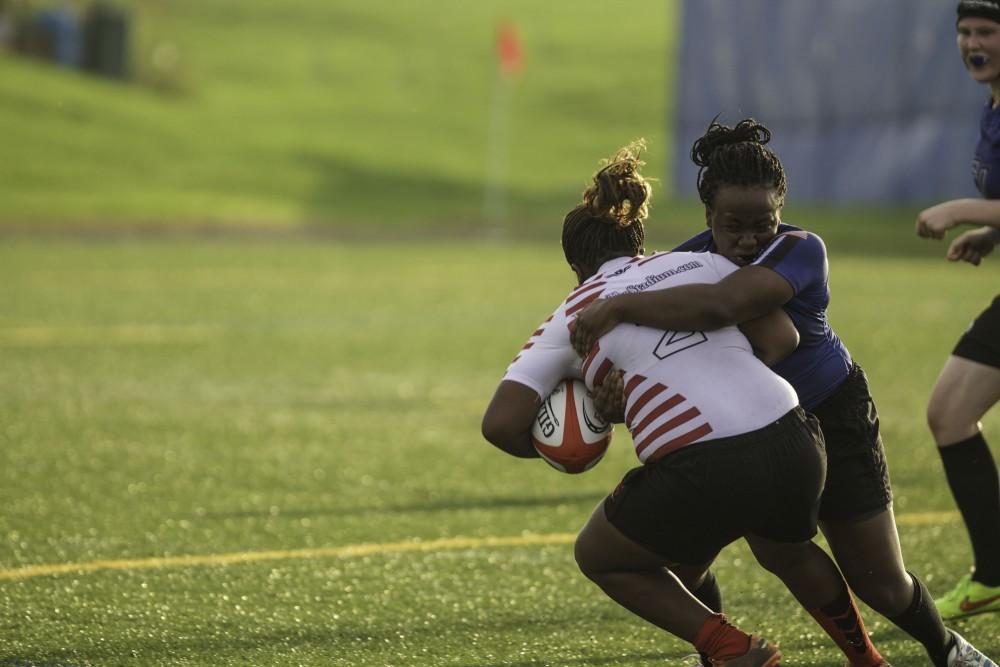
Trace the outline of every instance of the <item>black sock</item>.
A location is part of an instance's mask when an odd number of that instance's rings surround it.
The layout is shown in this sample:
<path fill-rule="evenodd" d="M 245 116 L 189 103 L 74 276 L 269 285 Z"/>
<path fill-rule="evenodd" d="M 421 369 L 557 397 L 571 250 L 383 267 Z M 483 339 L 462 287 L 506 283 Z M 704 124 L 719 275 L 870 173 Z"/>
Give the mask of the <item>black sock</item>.
<path fill-rule="evenodd" d="M 713 611 L 717 613 L 722 613 L 722 594 L 714 574 L 710 569 L 705 578 L 700 586 L 696 590 L 692 591 L 692 595 Z M 710 665 L 709 656 L 704 653 L 700 653 L 702 665 Z"/>
<path fill-rule="evenodd" d="M 987 586 L 1000 586 L 1000 477 L 989 447 L 980 433 L 968 439 L 939 449 L 948 482 L 969 534 L 974 555 L 975 569 L 973 579 Z"/>
<path fill-rule="evenodd" d="M 722 613 L 723 604 L 721 590 L 718 585 L 717 581 L 713 572 L 709 569 L 705 578 L 700 586 L 696 590 L 692 591 L 692 595 L 714 612 L 718 613 Z"/>
<path fill-rule="evenodd" d="M 951 638 L 944 625 L 937 609 L 933 604 L 931 595 L 922 582 L 913 574 L 908 572 L 914 586 L 913 598 L 907 609 L 889 620 L 923 645 L 935 667 L 947 667 L 947 654 L 950 647 Z"/>

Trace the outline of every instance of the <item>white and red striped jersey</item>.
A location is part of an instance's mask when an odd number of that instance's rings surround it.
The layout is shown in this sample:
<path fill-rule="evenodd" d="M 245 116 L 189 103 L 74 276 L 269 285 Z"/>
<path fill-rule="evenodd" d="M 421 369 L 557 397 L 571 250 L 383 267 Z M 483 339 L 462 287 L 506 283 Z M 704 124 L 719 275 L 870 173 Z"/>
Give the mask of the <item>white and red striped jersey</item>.
<path fill-rule="evenodd" d="M 626 419 L 639 459 L 647 463 L 688 444 L 752 432 L 778 419 L 799 403 L 793 388 L 756 358 L 749 342 L 735 325 L 708 332 L 665 331 L 631 324 L 621 324 L 600 339 L 586 359 L 581 360 L 570 345 L 569 327 L 576 314 L 594 300 L 622 294 L 661 289 L 689 283 L 715 283 L 739 268 L 721 256 L 710 253 L 665 252 L 643 257 L 610 259 L 598 273 L 573 290 L 559 308 L 536 330 L 506 371 L 504 379 L 524 384 L 545 398 L 564 377 L 582 378 L 592 391 L 614 369 L 625 371 Z"/>

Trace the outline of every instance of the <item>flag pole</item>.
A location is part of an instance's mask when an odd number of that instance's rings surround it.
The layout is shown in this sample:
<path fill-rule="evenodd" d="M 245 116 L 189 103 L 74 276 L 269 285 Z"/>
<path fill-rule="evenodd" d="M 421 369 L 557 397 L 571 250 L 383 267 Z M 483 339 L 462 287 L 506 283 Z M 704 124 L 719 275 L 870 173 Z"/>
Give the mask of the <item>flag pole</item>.
<path fill-rule="evenodd" d="M 498 26 L 496 44 L 498 67 L 492 90 L 488 124 L 488 164 L 482 216 L 487 225 L 494 229 L 500 227 L 506 220 L 506 189 L 508 149 L 510 140 L 511 104 L 514 81 L 523 68 L 523 51 L 517 24 L 505 22 Z"/>

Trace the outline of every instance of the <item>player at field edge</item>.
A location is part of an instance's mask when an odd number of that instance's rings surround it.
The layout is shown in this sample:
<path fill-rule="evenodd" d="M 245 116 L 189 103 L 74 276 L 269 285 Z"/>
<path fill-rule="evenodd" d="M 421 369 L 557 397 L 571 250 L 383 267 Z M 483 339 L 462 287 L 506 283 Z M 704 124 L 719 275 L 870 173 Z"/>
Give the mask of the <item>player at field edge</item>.
<path fill-rule="evenodd" d="M 826 440 L 828 468 L 819 514 L 821 528 L 850 587 L 858 597 L 924 646 L 934 666 L 995 665 L 954 631 L 946 629 L 925 585 L 905 569 L 892 509 L 892 495 L 876 410 L 865 374 L 827 322 L 826 309 L 830 298 L 826 249 L 819 236 L 780 221 L 788 183 L 779 157 L 766 146 L 772 135 L 766 127 L 750 118 L 730 127 L 714 121 L 692 147 L 691 158 L 699 168 L 697 183 L 708 229 L 679 246 L 677 250 L 720 253 L 742 268 L 715 284 L 693 284 L 594 301 L 579 314 L 572 336 L 573 346 L 581 353 L 591 348 L 601 335 L 623 322 L 681 331 L 708 331 L 746 321 L 783 307 L 801 335 L 798 349 L 773 368 L 795 388 L 802 406 L 818 418 Z M 709 607 L 722 612 L 722 594 L 711 571 L 703 578 L 684 578 L 685 584 Z"/>
<path fill-rule="evenodd" d="M 817 421 L 800 408 L 792 386 L 768 369 L 760 359 L 775 362 L 793 350 L 798 339 L 791 321 L 780 308 L 742 325 L 744 335 L 734 326 L 675 343 L 669 332 L 642 327 L 622 327 L 603 336 L 582 361 L 571 346 L 569 330 L 574 313 L 601 294 L 723 278 L 739 268 L 721 255 L 661 252 L 644 258 L 644 228 L 651 188 L 639 172 L 638 143 L 620 151 L 594 178 L 579 204 L 564 217 L 562 244 L 567 262 L 578 278 L 578 286 L 532 336 L 508 368 L 483 416 L 483 437 L 506 453 L 523 458 L 538 457 L 529 435 L 543 398 L 565 377 L 582 377 L 591 390 L 620 371 L 628 390 L 626 421 L 641 465 L 628 472 L 615 490 L 596 508 L 577 538 L 574 552 L 581 571 L 615 601 L 647 621 L 693 644 L 714 667 L 768 667 L 779 664 L 780 651 L 765 639 L 745 633 L 690 594 L 675 575 L 682 570 L 701 577 L 724 546 L 745 536 L 759 562 L 781 580 L 849 657 L 852 665 L 871 667 L 886 664 L 870 640 L 845 582 L 830 557 L 813 542 L 826 459 Z"/>
<path fill-rule="evenodd" d="M 968 328 L 947 360 L 933 388 L 927 410 L 928 424 L 939 450 L 949 487 L 963 518 L 972 546 L 975 567 L 949 592 L 935 602 L 944 618 L 960 618 L 980 613 L 1000 611 L 1000 474 L 980 426 L 980 420 L 1000 399 L 1000 295 Z M 966 231 L 951 241 L 946 258 L 976 265 L 1000 243 L 1000 2 L 994 0 L 964 1 L 957 4 L 957 45 L 963 62 L 974 81 L 988 86 L 991 93 L 980 115 L 980 136 L 973 161 L 973 177 L 983 199 L 960 199 L 947 201 L 920 212 L 916 225 L 918 236 L 941 240 L 948 230 L 960 225 L 974 225 L 978 228 Z"/>

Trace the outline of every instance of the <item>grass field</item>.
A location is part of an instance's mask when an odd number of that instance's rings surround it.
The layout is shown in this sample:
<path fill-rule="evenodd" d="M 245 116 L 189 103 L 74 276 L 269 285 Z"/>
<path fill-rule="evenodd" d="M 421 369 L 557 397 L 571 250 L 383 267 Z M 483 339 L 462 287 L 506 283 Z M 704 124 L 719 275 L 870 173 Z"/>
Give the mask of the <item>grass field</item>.
<path fill-rule="evenodd" d="M 582 476 L 563 476 L 539 462 L 509 459 L 479 437 L 480 415 L 510 357 L 572 284 L 556 245 L 462 242 L 381 245 L 280 241 L 49 241 L 8 239 L 0 248 L 0 437 L 0 666 L 287 665 L 482 667 L 664 665 L 684 654 L 687 647 L 617 608 L 575 570 L 571 535 L 634 459 L 622 429 L 605 462 Z M 937 258 L 843 255 L 833 257 L 833 322 L 869 375 L 882 415 L 907 563 L 939 594 L 969 565 L 969 550 L 922 417 L 925 399 L 946 353 L 968 321 L 996 291 L 997 266 L 951 266 Z M 791 665 L 839 666 L 838 654 L 780 586 L 738 543 L 722 553 L 718 568 L 730 612 L 741 625 L 781 640 Z M 896 667 L 925 665 L 921 651 L 885 621 L 868 613 L 874 639 Z M 981 617 L 957 626 L 984 649 L 1000 656 L 996 617 Z M 1000 422 L 994 412 L 986 423 L 987 436 L 1000 443 Z"/>
<path fill-rule="evenodd" d="M 624 428 L 602 465 L 582 476 L 561 475 L 539 461 L 513 460 L 490 447 L 479 435 L 480 416 L 510 358 L 572 285 L 553 232 L 600 158 L 639 135 L 649 140 L 646 174 L 658 180 L 649 248 L 670 247 L 697 228 L 701 205 L 672 198 L 667 186 L 677 1 L 635 0 L 628 5 L 570 0 L 411 3 L 331 0 L 122 0 L 132 12 L 134 82 L 123 86 L 0 52 L 0 359 L 0 667 L 210 667 L 256 665 L 367 667 L 617 667 L 674 664 L 689 648 L 614 605 L 578 573 L 572 558 L 572 538 L 593 507 L 636 461 Z M 999 273 L 994 258 L 978 269 L 944 263 L 941 246 L 914 239 L 912 223 L 919 207 L 832 208 L 798 203 L 792 173 L 786 219 L 823 233 L 833 260 L 831 320 L 870 376 L 882 417 L 907 565 L 940 594 L 969 566 L 970 551 L 922 416 L 928 392 L 956 337 L 995 293 Z M 790 665 L 834 667 L 842 662 L 807 614 L 735 543 L 717 562 L 729 612 L 741 626 L 781 641 Z M 491 126 L 499 112 L 508 124 L 504 215 L 483 222 Z M 510 19 L 521 28 L 527 65 L 515 81 L 498 80 L 493 49 L 497 24 Z M 868 629 L 895 667 L 926 665 L 922 652 L 886 621 L 868 613 Z M 996 615 L 956 626 L 995 658 L 1000 656 Z M 1000 417 L 995 410 L 985 424 L 988 439 L 1000 443 Z"/>

